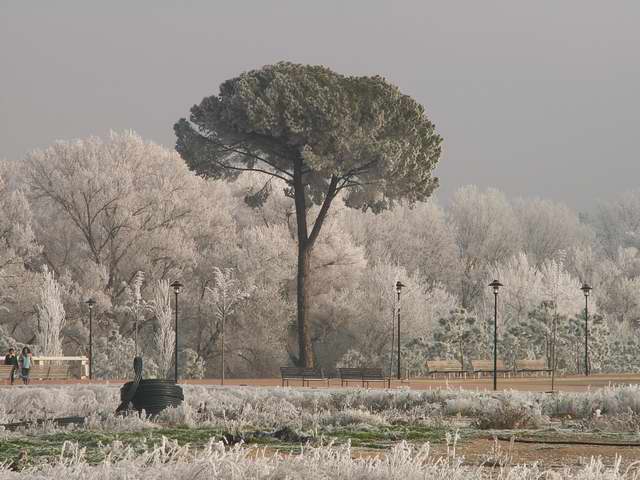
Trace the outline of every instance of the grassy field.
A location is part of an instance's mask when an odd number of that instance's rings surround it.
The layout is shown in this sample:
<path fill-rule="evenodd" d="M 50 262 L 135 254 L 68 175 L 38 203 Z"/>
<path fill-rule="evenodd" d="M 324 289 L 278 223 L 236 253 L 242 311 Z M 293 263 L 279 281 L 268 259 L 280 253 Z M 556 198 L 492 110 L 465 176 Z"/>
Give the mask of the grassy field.
<path fill-rule="evenodd" d="M 640 456 L 640 386 L 632 385 L 550 394 L 531 392 L 489 392 L 459 388 L 418 390 L 400 387 L 391 390 L 282 388 L 196 385 L 184 385 L 185 403 L 153 420 L 135 415 L 120 417 L 113 415 L 120 391 L 113 385 L 35 385 L 28 387 L 0 388 L 0 423 L 7 427 L 0 432 L 1 479 L 17 471 L 39 478 L 58 475 L 65 467 L 64 475 L 71 479 L 77 470 L 99 475 L 108 465 L 112 472 L 128 463 L 143 478 L 154 468 L 169 464 L 186 472 L 198 463 L 206 472 L 233 461 L 240 462 L 235 471 L 245 474 L 219 478 L 261 478 L 257 471 L 269 472 L 302 468 L 330 469 L 318 478 L 335 478 L 335 471 L 358 472 L 373 462 L 378 470 L 363 478 L 399 478 L 382 475 L 390 462 L 401 462 L 408 470 L 406 478 L 425 478 L 425 471 L 453 478 L 464 468 L 469 476 L 513 475 L 529 464 L 525 478 L 549 470 L 589 478 L 606 470 L 610 478 L 640 478 L 634 463 Z M 87 418 L 83 423 L 59 427 L 50 419 L 73 415 Z M 11 431 L 15 422 L 38 419 L 43 421 Z M 139 478 L 126 473 L 120 478 Z"/>

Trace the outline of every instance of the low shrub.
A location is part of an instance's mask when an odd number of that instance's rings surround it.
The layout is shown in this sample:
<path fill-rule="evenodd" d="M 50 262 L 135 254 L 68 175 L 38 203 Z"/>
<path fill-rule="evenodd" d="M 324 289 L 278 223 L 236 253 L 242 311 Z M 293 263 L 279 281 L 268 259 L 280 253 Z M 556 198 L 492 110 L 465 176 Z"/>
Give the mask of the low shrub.
<path fill-rule="evenodd" d="M 478 412 L 474 424 L 478 429 L 494 429 L 498 430 L 513 429 L 538 428 L 544 419 L 541 413 L 540 405 L 535 402 L 520 401 L 512 397 L 504 396 L 495 399 L 491 402 L 487 403 L 485 408 Z"/>

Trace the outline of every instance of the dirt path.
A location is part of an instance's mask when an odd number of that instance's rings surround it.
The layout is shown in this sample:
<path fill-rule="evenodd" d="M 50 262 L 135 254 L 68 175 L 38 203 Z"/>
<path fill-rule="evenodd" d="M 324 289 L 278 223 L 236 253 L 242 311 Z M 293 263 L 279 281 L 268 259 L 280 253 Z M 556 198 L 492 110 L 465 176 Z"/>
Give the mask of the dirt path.
<path fill-rule="evenodd" d="M 555 385 L 556 390 L 565 391 L 583 391 L 588 389 L 599 388 L 611 385 L 626 384 L 640 384 L 640 374 L 619 374 L 613 375 L 601 374 L 588 376 L 568 376 L 556 378 Z M 493 388 L 492 379 L 488 377 L 479 379 L 475 378 L 459 379 L 414 379 L 398 381 L 394 380 L 391 384 L 391 388 L 408 388 L 417 390 L 436 389 L 445 387 L 475 390 L 489 390 Z M 504 390 L 537 391 L 541 392 L 550 391 L 551 387 L 550 376 L 539 376 L 535 377 L 498 378 L 498 388 Z M 280 379 L 230 379 L 225 381 L 226 385 L 243 386 L 268 386 L 273 387 L 282 385 Z M 202 380 L 190 380 L 185 383 L 191 384 L 220 384 L 216 379 L 206 379 Z M 340 381 L 334 378 L 330 383 L 330 388 L 340 388 Z M 326 388 L 325 384 L 317 382 L 308 388 Z M 291 387 L 300 387 L 299 383 L 291 382 Z M 380 388 L 381 385 L 371 384 L 371 388 Z M 358 385 L 351 384 L 352 389 Z"/>
<path fill-rule="evenodd" d="M 457 444 L 455 451 L 456 458 L 463 458 L 465 464 L 473 465 L 498 466 L 516 465 L 537 463 L 547 468 L 575 467 L 588 464 L 592 457 L 599 457 L 605 465 L 613 465 L 620 456 L 623 468 L 640 460 L 640 447 L 619 447 L 572 445 L 556 445 L 513 443 L 506 441 L 496 441 L 489 439 L 473 439 Z M 388 452 L 383 450 L 364 448 L 352 448 L 353 458 L 371 458 L 383 456 Z M 430 457 L 435 459 L 452 454 L 452 450 L 447 451 L 447 446 L 443 444 L 432 444 L 430 450 Z"/>
<path fill-rule="evenodd" d="M 538 463 L 541 467 L 554 469 L 568 467 L 578 467 L 589 463 L 592 457 L 599 457 L 605 465 L 612 466 L 620 457 L 622 469 L 640 460 L 640 447 L 623 447 L 559 445 L 513 443 L 506 441 L 495 441 L 491 439 L 472 439 L 457 444 L 455 451 L 456 458 L 461 458 L 467 465 L 483 465 L 487 467 L 502 466 L 508 466 Z M 388 454 L 388 450 L 359 447 L 352 447 L 352 458 L 381 458 Z M 430 445 L 430 458 L 434 460 L 454 454 L 451 447 L 447 451 L 447 445 L 438 443 Z M 255 447 L 256 454 L 270 454 L 290 455 L 275 448 L 266 447 Z"/>
<path fill-rule="evenodd" d="M 589 462 L 592 457 L 600 457 L 606 465 L 613 465 L 617 457 L 622 457 L 622 465 L 628 465 L 640 459 L 640 447 L 569 445 L 558 445 L 515 443 L 504 441 L 496 441 L 489 439 L 474 439 L 457 446 L 456 454 L 464 457 L 466 463 L 479 464 L 507 463 L 511 465 L 539 463 L 547 467 L 574 466 L 583 465 Z M 446 447 L 440 446 L 435 446 L 434 453 L 446 456 Z"/>
<path fill-rule="evenodd" d="M 640 374 L 598 374 L 587 377 L 583 376 L 568 376 L 556 378 L 555 389 L 559 391 L 582 391 L 613 385 L 640 384 Z M 416 390 L 422 390 L 446 388 L 477 390 L 492 390 L 492 379 L 488 377 L 479 379 L 475 378 L 459 379 L 414 379 L 398 381 L 394 379 L 391 384 L 391 388 L 408 388 Z M 498 390 L 512 390 L 545 392 L 551 390 L 551 382 L 549 376 L 498 378 Z M 281 380 L 277 378 L 263 378 L 261 379 L 225 379 L 225 385 L 232 386 L 253 386 L 276 387 L 281 385 Z M 55 384 L 84 384 L 91 383 L 87 380 L 45 381 L 32 380 L 32 385 Z M 203 385 L 219 385 L 219 379 L 183 380 L 179 383 Z M 128 380 L 110 380 L 106 381 L 94 380 L 93 384 L 112 384 L 120 386 Z M 328 385 L 332 388 L 341 388 L 339 379 L 332 379 Z M 317 382 L 310 387 L 304 388 L 327 388 L 325 383 Z M 301 388 L 300 382 L 291 382 L 291 387 Z M 382 384 L 371 383 L 371 388 L 381 388 Z M 4 380 L 0 386 L 8 386 L 8 380 Z M 358 388 L 358 384 L 351 384 L 349 388 Z"/>

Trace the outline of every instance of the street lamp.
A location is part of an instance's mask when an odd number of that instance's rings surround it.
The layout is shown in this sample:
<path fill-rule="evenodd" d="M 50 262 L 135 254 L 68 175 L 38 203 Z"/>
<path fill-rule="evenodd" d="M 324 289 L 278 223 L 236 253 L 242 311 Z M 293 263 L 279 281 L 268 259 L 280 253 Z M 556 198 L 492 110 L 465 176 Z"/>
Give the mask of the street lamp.
<path fill-rule="evenodd" d="M 401 378 L 401 354 L 400 347 L 401 343 L 400 336 L 400 299 L 401 289 L 406 286 L 399 281 L 396 282 L 397 301 L 398 306 L 397 309 L 397 379 L 400 380 Z"/>
<path fill-rule="evenodd" d="M 592 289 L 593 288 L 586 283 L 584 283 L 580 289 L 583 291 L 585 298 L 585 376 L 589 376 L 588 350 L 588 298 Z"/>
<path fill-rule="evenodd" d="M 92 312 L 96 302 L 93 298 L 89 298 L 85 303 L 88 305 L 89 311 L 89 380 L 92 380 L 92 367 L 93 363 L 92 346 Z"/>
<path fill-rule="evenodd" d="M 183 286 L 180 282 L 176 280 L 170 285 L 173 289 L 175 294 L 175 349 L 174 353 L 175 357 L 175 374 L 174 376 L 176 384 L 178 381 L 178 296 Z"/>
<path fill-rule="evenodd" d="M 499 288 L 503 286 L 498 280 L 494 280 L 487 286 L 492 287 L 494 295 L 494 357 L 493 380 L 493 391 L 497 390 L 497 299 Z"/>

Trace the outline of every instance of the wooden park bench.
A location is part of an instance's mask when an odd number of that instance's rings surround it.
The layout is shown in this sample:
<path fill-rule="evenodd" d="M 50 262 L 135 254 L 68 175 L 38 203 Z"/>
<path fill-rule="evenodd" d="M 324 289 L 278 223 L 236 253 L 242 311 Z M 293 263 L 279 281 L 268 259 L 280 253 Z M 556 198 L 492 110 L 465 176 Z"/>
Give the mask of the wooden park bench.
<path fill-rule="evenodd" d="M 34 356 L 32 359 L 32 365 L 30 371 L 30 378 L 38 380 L 50 380 L 83 379 L 88 375 L 88 358 L 83 356 L 57 357 L 38 357 Z M 4 380 L 8 380 L 11 366 L 9 365 L 0 364 L 0 383 Z M 16 371 L 16 380 L 19 379 L 20 371 Z"/>
<path fill-rule="evenodd" d="M 532 360 L 528 359 L 522 359 L 515 362 L 516 372 L 521 374 L 523 377 L 525 373 L 551 373 L 551 369 L 546 367 L 545 360 L 543 359 L 536 359 Z"/>
<path fill-rule="evenodd" d="M 341 382 L 341 386 L 348 385 L 350 381 L 362 382 L 362 386 L 368 388 L 370 382 L 383 382 L 390 389 L 390 378 L 386 377 L 385 376 L 381 368 L 339 368 L 338 370 Z"/>
<path fill-rule="evenodd" d="M 10 370 L 11 372 L 12 365 L 6 365 L 3 363 L 4 364 L 0 364 L 0 383 L 1 383 L 6 380 L 7 381 L 9 380 Z M 17 379 L 19 378 L 19 373 L 20 372 L 16 371 L 15 376 L 16 380 Z"/>
<path fill-rule="evenodd" d="M 302 386 L 310 386 L 310 381 L 319 381 L 326 382 L 329 387 L 329 378 L 325 377 L 323 370 L 319 368 L 288 367 L 287 367 L 280 367 L 280 369 L 282 380 L 282 386 L 289 386 L 289 380 L 302 380 Z"/>
<path fill-rule="evenodd" d="M 68 378 L 83 379 L 87 377 L 89 373 L 89 359 L 84 356 L 61 356 L 57 357 L 49 356 L 33 356 L 33 362 L 32 369 L 51 367 L 51 370 L 40 371 L 40 375 L 46 373 L 49 379 L 61 379 Z M 33 376 L 34 370 L 31 371 L 32 378 L 37 378 Z M 66 366 L 67 371 L 63 370 Z"/>
<path fill-rule="evenodd" d="M 466 377 L 466 372 L 463 368 L 460 362 L 456 360 L 429 360 L 426 362 L 426 366 L 428 374 L 434 377 L 438 374 L 444 374 L 448 376 L 452 374 L 456 376 L 460 375 Z"/>
<path fill-rule="evenodd" d="M 67 379 L 72 378 L 71 370 L 68 365 L 41 365 L 43 366 L 35 365 L 30 370 L 30 379 L 47 380 Z M 8 380 L 11 368 L 11 365 L 0 365 L 0 375 L 3 380 Z M 15 374 L 16 381 L 20 380 L 20 369 L 18 369 Z"/>
<path fill-rule="evenodd" d="M 53 365 L 49 364 L 47 365 L 36 365 L 31 368 L 29 375 L 31 379 L 47 380 L 72 379 L 71 370 L 69 365 Z"/>
<path fill-rule="evenodd" d="M 472 369 L 472 373 L 476 375 L 479 379 L 482 374 L 493 374 L 493 360 L 471 360 Z M 511 370 L 506 368 L 503 360 L 498 359 L 497 362 L 496 369 L 497 373 L 502 374 L 506 377 L 511 375 Z"/>

